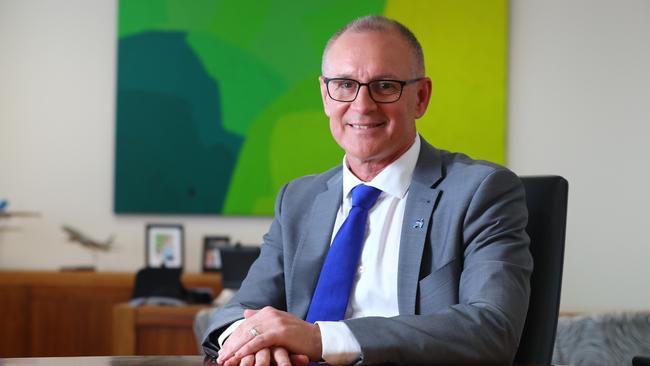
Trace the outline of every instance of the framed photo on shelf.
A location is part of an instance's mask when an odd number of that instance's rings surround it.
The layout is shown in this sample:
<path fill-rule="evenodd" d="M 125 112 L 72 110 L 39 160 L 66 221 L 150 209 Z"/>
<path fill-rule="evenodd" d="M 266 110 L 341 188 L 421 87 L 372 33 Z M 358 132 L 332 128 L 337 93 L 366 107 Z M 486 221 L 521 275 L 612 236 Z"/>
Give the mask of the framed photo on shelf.
<path fill-rule="evenodd" d="M 230 245 L 230 238 L 227 236 L 205 236 L 203 246 L 202 267 L 204 272 L 216 272 L 221 271 L 222 267 L 222 263 L 220 251 L 221 248 L 226 247 Z"/>
<path fill-rule="evenodd" d="M 162 224 L 148 224 L 146 227 L 146 250 L 145 255 L 147 267 L 162 268 L 183 268 L 184 260 L 184 238 L 182 225 Z"/>

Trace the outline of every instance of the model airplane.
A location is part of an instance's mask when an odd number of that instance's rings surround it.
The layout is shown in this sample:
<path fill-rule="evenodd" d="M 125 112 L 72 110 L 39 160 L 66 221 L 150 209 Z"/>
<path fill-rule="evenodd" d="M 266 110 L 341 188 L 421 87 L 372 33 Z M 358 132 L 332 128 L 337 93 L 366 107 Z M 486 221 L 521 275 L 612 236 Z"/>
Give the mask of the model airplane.
<path fill-rule="evenodd" d="M 69 242 L 70 241 L 78 243 L 84 247 L 94 250 L 98 250 L 107 252 L 113 248 L 114 235 L 112 235 L 106 240 L 102 242 L 92 239 L 80 231 L 72 227 L 67 225 L 63 225 L 62 228 L 68 235 Z"/>

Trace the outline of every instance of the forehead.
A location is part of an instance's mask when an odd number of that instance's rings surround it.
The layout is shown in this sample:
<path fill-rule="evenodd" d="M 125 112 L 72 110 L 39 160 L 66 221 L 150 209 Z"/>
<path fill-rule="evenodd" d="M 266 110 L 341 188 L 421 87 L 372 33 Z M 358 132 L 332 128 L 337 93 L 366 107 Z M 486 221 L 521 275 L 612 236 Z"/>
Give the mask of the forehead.
<path fill-rule="evenodd" d="M 393 31 L 368 31 L 360 32 L 348 31 L 341 35 L 330 47 L 326 55 L 323 70 L 327 77 L 346 77 L 357 78 L 361 81 L 379 78 L 388 78 L 407 79 L 412 77 L 414 65 L 414 55 L 406 40 Z"/>

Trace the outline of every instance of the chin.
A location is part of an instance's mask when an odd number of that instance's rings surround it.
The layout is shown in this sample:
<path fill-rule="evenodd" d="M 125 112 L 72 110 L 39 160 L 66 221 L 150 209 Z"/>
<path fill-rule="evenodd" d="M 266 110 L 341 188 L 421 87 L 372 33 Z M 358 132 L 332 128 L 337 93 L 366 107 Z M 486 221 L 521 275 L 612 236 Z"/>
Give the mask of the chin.
<path fill-rule="evenodd" d="M 346 150 L 346 154 L 351 157 L 360 162 L 367 162 L 376 161 L 381 159 L 387 154 L 383 154 L 379 151 L 373 150 L 359 150 L 354 148 L 350 150 Z"/>

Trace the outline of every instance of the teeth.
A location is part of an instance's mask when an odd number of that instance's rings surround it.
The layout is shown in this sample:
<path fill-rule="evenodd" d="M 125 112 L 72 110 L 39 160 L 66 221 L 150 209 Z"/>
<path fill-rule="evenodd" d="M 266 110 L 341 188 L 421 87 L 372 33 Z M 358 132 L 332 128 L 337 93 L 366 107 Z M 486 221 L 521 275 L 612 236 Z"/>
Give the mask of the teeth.
<path fill-rule="evenodd" d="M 368 125 L 351 124 L 349 125 L 356 129 L 363 129 L 363 130 L 378 126 L 378 124 Z"/>

